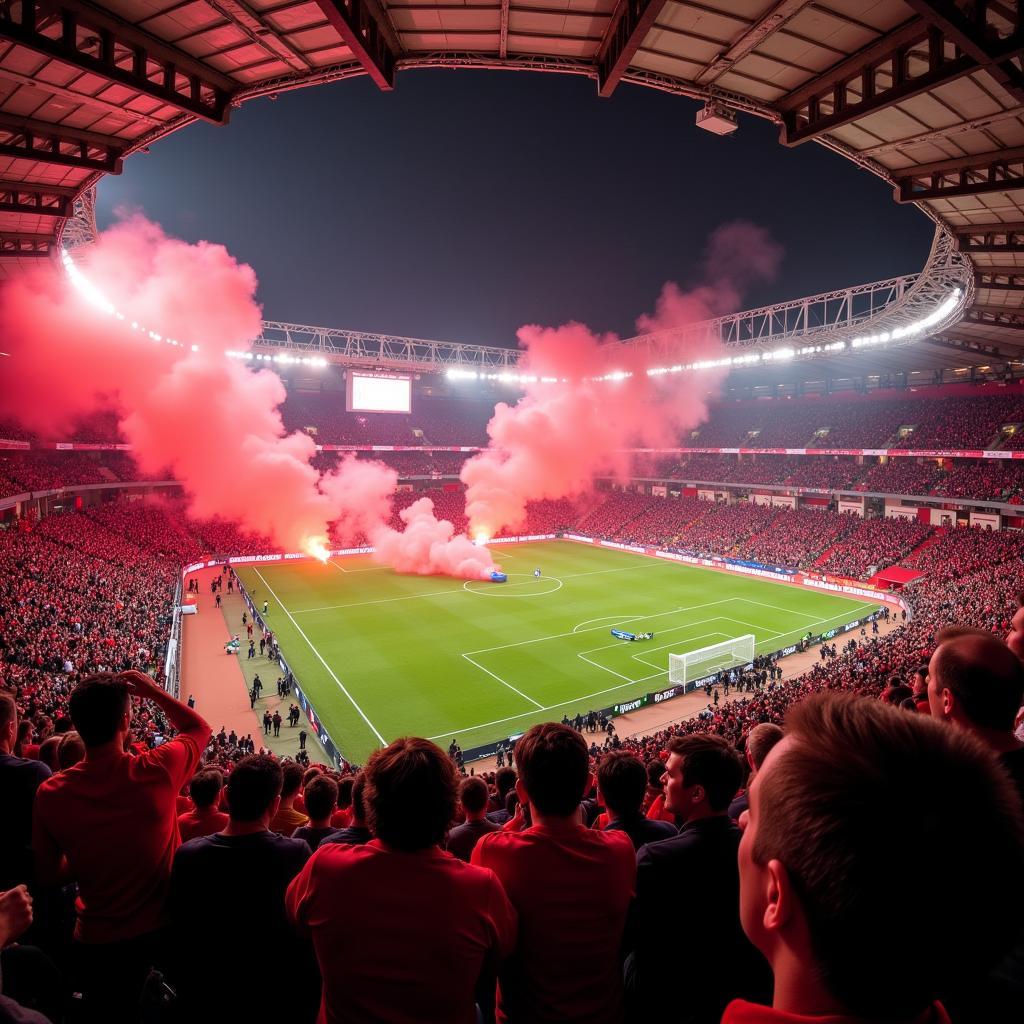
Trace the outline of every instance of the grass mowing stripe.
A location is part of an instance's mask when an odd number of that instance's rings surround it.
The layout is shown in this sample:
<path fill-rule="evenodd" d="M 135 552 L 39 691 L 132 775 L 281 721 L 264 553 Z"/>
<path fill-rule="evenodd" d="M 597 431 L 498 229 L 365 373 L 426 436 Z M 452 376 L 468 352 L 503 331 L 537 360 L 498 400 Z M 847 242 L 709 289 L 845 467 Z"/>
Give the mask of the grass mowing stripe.
<path fill-rule="evenodd" d="M 346 688 L 295 620 L 291 613 L 280 599 L 259 570 L 255 569 L 256 574 L 267 588 L 275 600 L 291 621 L 296 630 L 302 637 L 334 681 L 348 699 L 367 725 L 380 741 L 382 745 L 386 746 L 387 742 Z"/>

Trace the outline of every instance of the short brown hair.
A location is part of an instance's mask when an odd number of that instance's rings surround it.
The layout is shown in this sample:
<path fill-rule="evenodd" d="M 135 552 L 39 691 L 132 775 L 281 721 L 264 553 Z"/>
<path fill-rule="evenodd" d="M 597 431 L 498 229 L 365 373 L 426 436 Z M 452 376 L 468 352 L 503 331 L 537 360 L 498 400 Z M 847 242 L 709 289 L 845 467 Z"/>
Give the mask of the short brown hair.
<path fill-rule="evenodd" d="M 1024 697 L 1024 665 L 1000 638 L 983 631 L 965 631 L 943 630 L 938 637 L 940 641 L 934 665 L 937 687 L 951 690 L 962 706 L 966 718 L 977 727 L 1010 732 Z"/>
<path fill-rule="evenodd" d="M 122 717 L 129 705 L 129 692 L 127 684 L 113 673 L 105 672 L 91 675 L 82 680 L 72 692 L 69 701 L 69 713 L 76 728 L 87 748 L 102 745 L 114 739 Z"/>
<path fill-rule="evenodd" d="M 639 814 L 647 786 L 647 772 L 642 762 L 635 756 L 626 751 L 611 751 L 602 758 L 597 770 L 597 783 L 605 808 L 609 811 L 621 816 Z"/>
<path fill-rule="evenodd" d="M 568 817 L 579 807 L 589 775 L 589 756 L 586 743 L 582 736 L 570 727 L 557 723 L 544 723 L 533 726 L 516 744 L 515 756 L 520 778 L 531 804 L 543 815 Z"/>
<path fill-rule="evenodd" d="M 310 819 L 319 820 L 332 813 L 337 805 L 339 786 L 333 779 L 319 773 L 304 786 L 304 800 L 306 812 Z"/>
<path fill-rule="evenodd" d="M 778 858 L 791 879 L 807 922 L 817 974 L 830 993 L 856 1016 L 900 1019 L 913 1016 L 958 985 L 987 969 L 1015 938 L 1024 900 L 1017 884 L 1024 866 L 1024 841 L 1018 796 L 993 756 L 965 730 L 952 729 L 922 715 L 909 715 L 876 700 L 835 693 L 811 695 L 790 709 L 785 728 L 793 742 L 758 781 L 753 859 L 761 865 Z M 916 960 L 913 970 L 894 972 L 878 970 L 877 953 L 880 942 L 891 948 L 932 950 Z M 913 881 L 892 869 L 893 864 L 915 865 Z M 953 871 L 955 887 L 944 900 Z"/>
<path fill-rule="evenodd" d="M 190 782 L 189 792 L 192 800 L 197 809 L 210 807 L 214 805 L 220 794 L 223 784 L 223 775 L 219 770 L 211 769 L 198 772 Z"/>
<path fill-rule="evenodd" d="M 18 718 L 18 710 L 14 698 L 10 693 L 4 692 L 0 692 L 0 728 L 4 728 L 12 721 L 17 722 Z"/>
<path fill-rule="evenodd" d="M 746 738 L 746 749 L 754 769 L 758 770 L 763 764 L 765 759 L 770 751 L 784 736 L 784 730 L 777 724 L 765 722 L 754 726 Z"/>
<path fill-rule="evenodd" d="M 668 752 L 682 758 L 682 778 L 685 786 L 701 785 L 705 790 L 709 807 L 716 812 L 725 811 L 741 786 L 743 775 L 740 757 L 732 745 L 721 736 L 700 733 L 672 739 L 668 745 Z"/>
<path fill-rule="evenodd" d="M 464 809 L 470 813 L 478 813 L 486 808 L 489 797 L 487 783 L 481 778 L 473 776 L 462 780 L 459 789 L 459 800 Z"/>
<path fill-rule="evenodd" d="M 455 812 L 457 776 L 454 764 L 441 749 L 428 740 L 413 737 L 398 739 L 383 749 L 375 751 L 365 767 L 365 787 L 364 796 L 367 825 L 376 838 L 399 850 L 412 851 L 424 849 L 442 842 Z"/>

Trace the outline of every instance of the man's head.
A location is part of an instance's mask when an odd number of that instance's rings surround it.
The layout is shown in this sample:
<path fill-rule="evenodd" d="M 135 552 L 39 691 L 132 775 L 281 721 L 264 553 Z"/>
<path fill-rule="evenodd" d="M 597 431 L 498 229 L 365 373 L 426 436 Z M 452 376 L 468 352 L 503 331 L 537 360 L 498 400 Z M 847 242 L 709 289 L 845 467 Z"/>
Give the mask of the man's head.
<path fill-rule="evenodd" d="M 499 801 L 503 804 L 506 796 L 515 786 L 517 778 L 515 770 L 511 768 L 506 767 L 497 770 L 495 777 L 495 784 Z"/>
<path fill-rule="evenodd" d="M 268 823 L 279 808 L 283 782 L 282 768 L 274 758 L 266 755 L 250 755 L 243 758 L 236 764 L 227 780 L 227 804 L 232 821 L 252 824 L 263 820 Z"/>
<path fill-rule="evenodd" d="M 305 768 L 296 762 L 292 761 L 284 761 L 281 766 L 282 770 L 283 780 L 281 795 L 283 801 L 294 798 L 302 787 Z"/>
<path fill-rule="evenodd" d="M 97 673 L 82 680 L 71 693 L 69 708 L 71 718 L 87 749 L 100 746 L 127 735 L 130 729 L 132 717 L 128 686 L 113 673 Z"/>
<path fill-rule="evenodd" d="M 738 754 L 724 738 L 707 733 L 674 738 L 668 745 L 669 755 L 664 776 L 666 809 L 684 822 L 726 812 L 741 783 L 742 771 Z"/>
<path fill-rule="evenodd" d="M 468 818 L 479 817 L 485 812 L 489 798 L 487 783 L 481 778 L 472 776 L 463 780 L 459 787 L 459 801 Z"/>
<path fill-rule="evenodd" d="M 18 721 L 18 712 L 13 696 L 8 693 L 0 693 L 0 746 L 9 751 L 13 749 L 17 737 Z"/>
<path fill-rule="evenodd" d="M 338 798 L 338 784 L 332 779 L 317 773 L 303 788 L 306 813 L 313 822 L 323 821 L 330 818 L 337 806 Z"/>
<path fill-rule="evenodd" d="M 925 663 L 917 666 L 912 674 L 910 681 L 910 685 L 914 699 L 918 702 L 927 699 L 928 685 L 928 665 Z"/>
<path fill-rule="evenodd" d="M 771 749 L 783 738 L 784 733 L 781 727 L 773 723 L 760 723 L 752 728 L 747 737 L 746 744 L 746 754 L 748 763 L 752 772 L 759 770 Z"/>
<path fill-rule="evenodd" d="M 543 816 L 567 818 L 577 813 L 589 776 L 589 756 L 585 739 L 571 727 L 556 723 L 544 723 L 532 727 L 517 743 L 515 755 L 519 773 L 516 789 L 521 801 L 528 801 L 535 812 Z"/>
<path fill-rule="evenodd" d="M 453 762 L 434 744 L 422 738 L 402 738 L 373 753 L 365 768 L 365 788 L 363 793 L 367 825 L 375 836 L 387 845 L 403 851 L 418 851 L 439 844 L 443 839 L 455 812 L 457 773 Z"/>
<path fill-rule="evenodd" d="M 611 816 L 617 819 L 635 817 L 640 814 L 647 785 L 647 772 L 640 759 L 624 751 L 613 751 L 602 758 L 597 771 L 597 781 L 600 801 Z"/>
<path fill-rule="evenodd" d="M 951 631 L 937 634 L 938 645 L 929 663 L 928 698 L 932 717 L 950 720 L 963 727 L 1009 733 L 1013 730 L 1015 717 L 1024 699 L 1024 665 L 1006 645 L 993 634 L 981 631 Z"/>
<path fill-rule="evenodd" d="M 1016 794 L 990 754 L 967 731 L 946 729 L 926 716 L 906 714 L 881 702 L 845 694 L 821 694 L 807 697 L 788 712 L 785 737 L 769 754 L 751 789 L 749 815 L 739 851 L 741 918 L 744 930 L 798 999 L 835 1001 L 846 1013 L 872 1019 L 908 1019 L 992 963 L 1014 938 L 1024 903 L 1017 884 L 1024 865 L 1024 839 Z M 926 951 L 909 971 L 880 971 L 876 951 L 883 947 Z M 893 866 L 915 864 L 913 883 Z"/>
<path fill-rule="evenodd" d="M 363 825 L 365 822 L 365 806 L 364 802 L 365 780 L 365 776 L 363 772 L 359 772 L 355 777 L 352 784 L 351 795 L 352 825 Z"/>
<path fill-rule="evenodd" d="M 192 779 L 189 788 L 189 794 L 197 810 L 205 810 L 214 806 L 218 800 L 223 784 L 223 774 L 218 770 L 212 769 L 199 772 Z"/>

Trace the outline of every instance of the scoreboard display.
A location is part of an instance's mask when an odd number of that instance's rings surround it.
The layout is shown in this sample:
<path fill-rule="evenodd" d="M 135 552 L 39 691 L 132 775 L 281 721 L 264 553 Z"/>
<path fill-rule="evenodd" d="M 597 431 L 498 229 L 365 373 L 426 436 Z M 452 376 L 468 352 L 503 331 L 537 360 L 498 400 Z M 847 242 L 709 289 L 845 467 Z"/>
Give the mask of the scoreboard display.
<path fill-rule="evenodd" d="M 411 412 L 411 378 L 406 376 L 349 370 L 347 375 L 346 388 L 346 407 L 348 412 L 369 412 L 402 413 L 407 414 Z"/>

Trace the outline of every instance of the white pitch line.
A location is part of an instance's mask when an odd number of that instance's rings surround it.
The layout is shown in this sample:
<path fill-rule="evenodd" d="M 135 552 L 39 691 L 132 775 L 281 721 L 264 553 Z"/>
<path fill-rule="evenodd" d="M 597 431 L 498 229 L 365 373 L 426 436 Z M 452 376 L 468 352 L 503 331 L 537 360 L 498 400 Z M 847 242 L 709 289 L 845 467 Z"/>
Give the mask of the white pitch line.
<path fill-rule="evenodd" d="M 463 653 L 462 657 L 506 687 L 533 704 L 539 709 L 543 710 L 543 705 L 504 680 L 493 672 L 472 659 L 469 655 Z"/>
<path fill-rule="evenodd" d="M 358 569 L 347 569 L 332 559 L 328 559 L 329 563 L 340 570 L 342 573 L 349 574 L 385 571 L 390 567 L 387 566 L 374 566 Z"/>
<path fill-rule="evenodd" d="M 572 574 L 564 576 L 563 579 L 571 579 L 600 574 L 614 573 L 635 571 L 673 564 L 674 563 L 659 561 L 650 561 L 645 558 L 645 563 L 612 569 L 598 570 Z"/>
<path fill-rule="evenodd" d="M 478 729 L 485 728 L 517 720 L 538 713 L 530 711 L 461 729 L 451 730 L 428 738 L 433 741 L 447 737 L 459 735 Z M 619 685 L 607 688 L 551 705 L 545 706 L 539 709 L 540 713 L 553 710 L 616 691 L 632 684 L 627 682 Z M 653 678 L 659 675 L 667 674 L 667 670 L 648 677 Z"/>
<path fill-rule="evenodd" d="M 581 630 L 575 628 L 571 631 L 477 650 L 465 653 L 473 655 L 557 639 L 605 628 L 603 625 Z M 698 605 L 677 608 L 657 613 L 647 613 L 613 621 L 613 625 L 621 624 L 642 619 L 656 618 L 680 612 L 684 612 L 726 603 L 732 599 L 726 599 Z"/>
<path fill-rule="evenodd" d="M 465 593 L 461 587 L 441 592 L 432 592 L 424 594 L 417 594 L 391 598 L 381 599 L 337 605 L 301 609 L 295 610 L 294 614 L 305 614 L 309 613 L 360 607 L 440 596 L 446 596 Z"/>
<path fill-rule="evenodd" d="M 289 618 L 295 628 L 302 637 L 323 666 L 365 722 L 380 741 L 382 745 L 386 746 L 387 742 L 355 700 L 295 620 L 291 613 L 266 581 L 259 569 L 255 569 L 256 575 L 260 578 L 279 606 Z"/>

